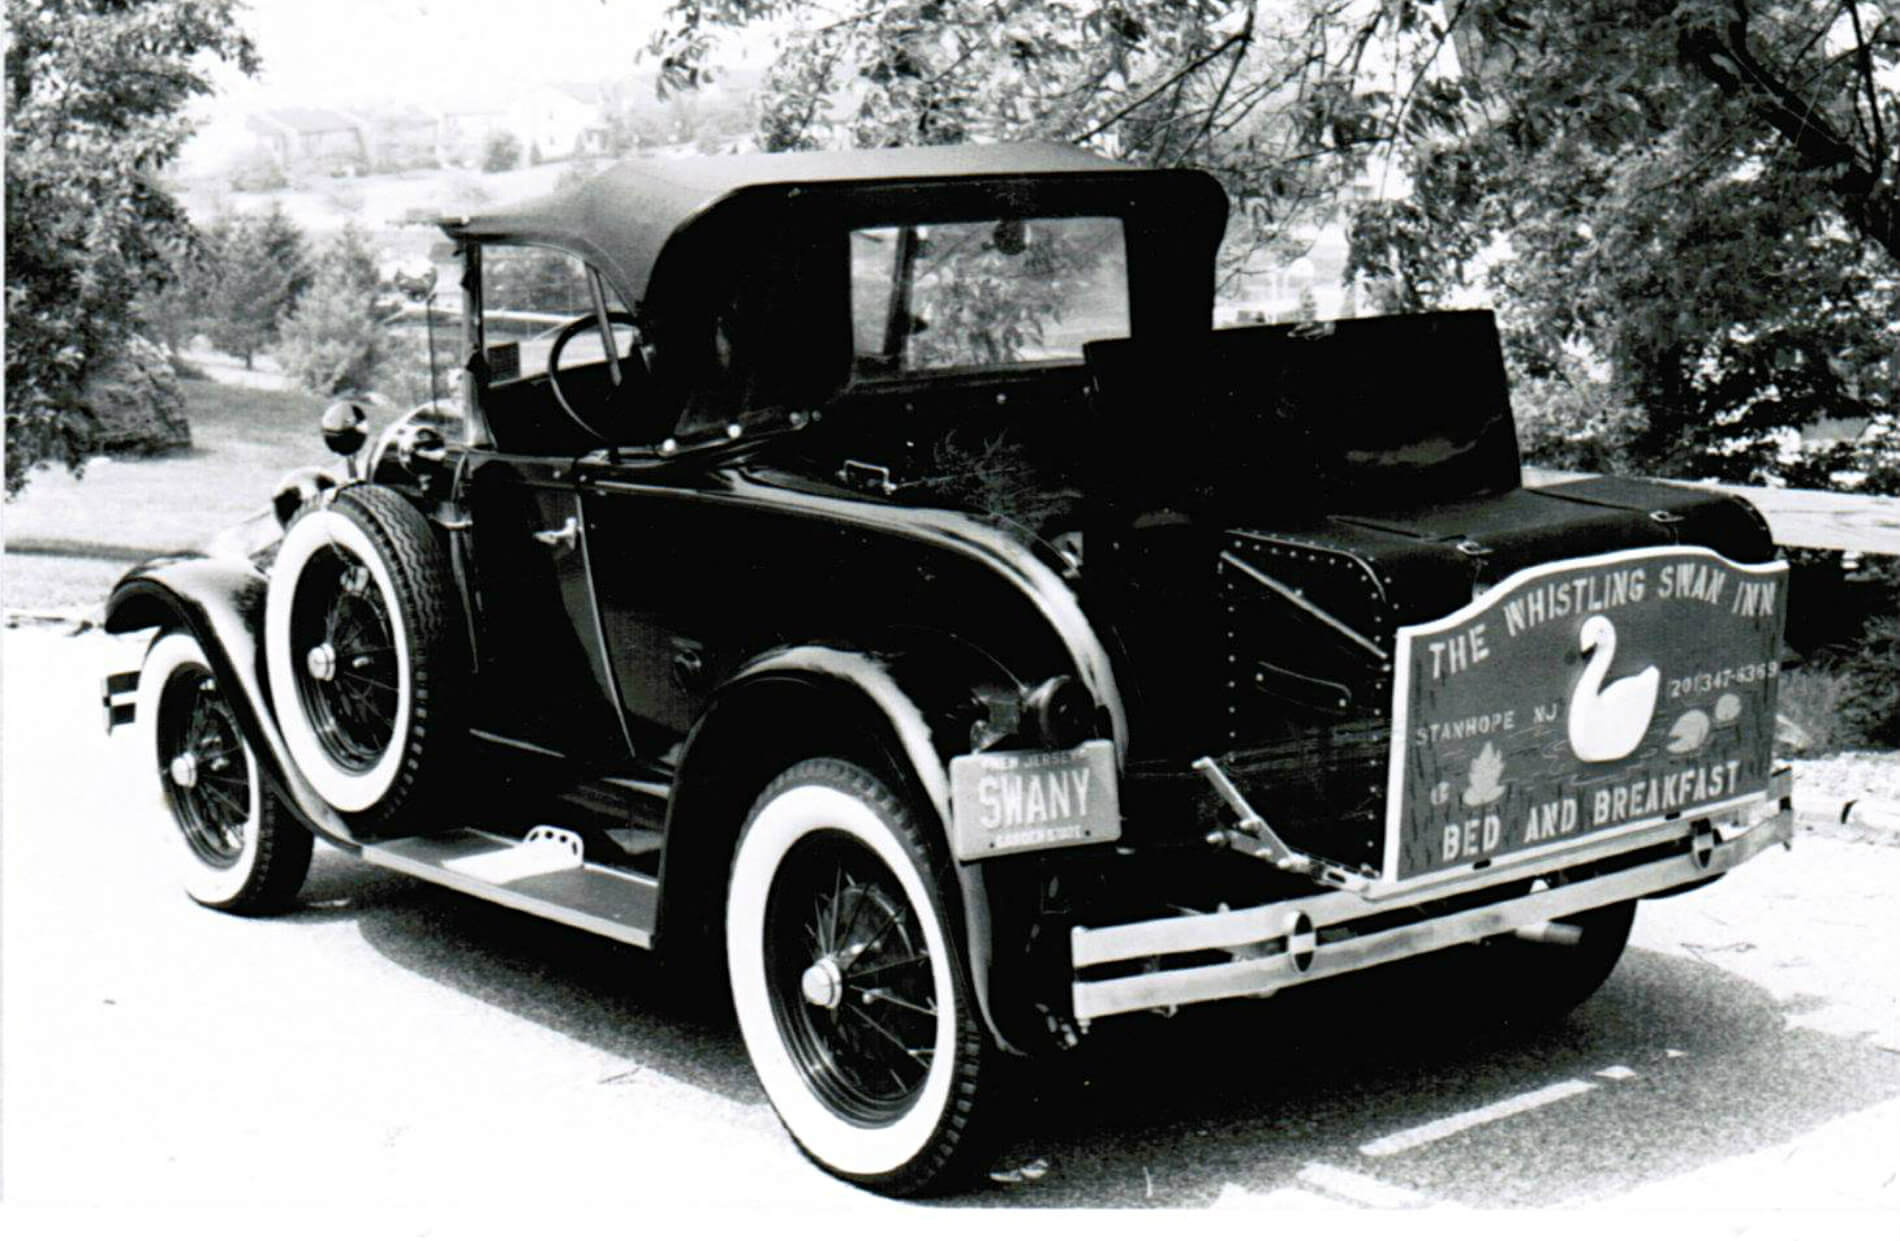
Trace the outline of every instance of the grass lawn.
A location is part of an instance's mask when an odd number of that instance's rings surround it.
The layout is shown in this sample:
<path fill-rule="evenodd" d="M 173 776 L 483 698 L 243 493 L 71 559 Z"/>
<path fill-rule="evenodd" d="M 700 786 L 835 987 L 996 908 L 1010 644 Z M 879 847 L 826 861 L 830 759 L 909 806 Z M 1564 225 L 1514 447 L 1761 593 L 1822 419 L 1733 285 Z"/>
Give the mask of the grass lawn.
<path fill-rule="evenodd" d="M 113 585 L 128 566 L 124 562 L 91 558 L 6 554 L 0 573 L 0 603 L 10 612 L 61 614 L 87 614 L 101 609 Z"/>
<path fill-rule="evenodd" d="M 59 468 L 37 471 L 21 496 L 3 507 L 4 535 L 8 546 L 87 545 L 161 552 L 190 547 L 270 502 L 270 492 L 284 470 L 329 459 L 317 428 L 323 402 L 296 393 L 260 391 L 190 380 L 182 382 L 194 447 L 182 453 L 145 459 L 94 460 L 78 480 Z"/>

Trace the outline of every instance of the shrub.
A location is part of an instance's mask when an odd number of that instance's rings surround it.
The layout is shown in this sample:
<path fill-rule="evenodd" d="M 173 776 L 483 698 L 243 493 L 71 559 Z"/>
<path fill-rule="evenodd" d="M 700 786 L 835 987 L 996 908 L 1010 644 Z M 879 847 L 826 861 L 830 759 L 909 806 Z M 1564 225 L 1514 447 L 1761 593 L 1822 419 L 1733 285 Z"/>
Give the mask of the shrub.
<path fill-rule="evenodd" d="M 163 347 L 142 336 L 132 336 L 94 373 L 83 390 L 82 401 L 92 420 L 90 451 L 120 455 L 152 455 L 191 446 L 191 435 L 185 416 L 185 402 Z"/>
<path fill-rule="evenodd" d="M 226 179 L 231 190 L 238 192 L 269 192 L 288 188 L 289 180 L 283 167 L 269 154 L 261 149 L 254 149 L 236 158 L 227 170 Z"/>
<path fill-rule="evenodd" d="M 1812 663 L 1785 672 L 1780 679 L 1777 694 L 1778 718 L 1792 729 L 1778 729 L 1778 752 L 1807 756 L 1828 754 L 1840 747 L 1839 710 L 1844 695 L 1845 677 L 1830 668 Z"/>
<path fill-rule="evenodd" d="M 351 222 L 332 240 L 319 257 L 316 277 L 293 314 L 284 322 L 279 360 L 294 383 L 320 397 L 371 390 L 382 344 L 382 333 L 378 324 L 376 261 L 363 231 Z"/>
<path fill-rule="evenodd" d="M 482 171 L 491 173 L 511 170 L 520 166 L 522 158 L 522 148 L 519 140 L 513 133 L 503 130 L 496 130 L 489 133 L 483 144 Z"/>
<path fill-rule="evenodd" d="M 385 330 L 380 341 L 373 376 L 373 389 L 403 409 L 431 400 L 431 379 L 427 338 L 424 333 L 412 330 L 399 333 Z M 438 329 L 437 358 L 442 373 L 439 383 L 439 394 L 447 400 L 460 396 L 454 378 L 455 343 Z"/>
<path fill-rule="evenodd" d="M 1844 696 L 1839 711 L 1840 728 L 1844 741 L 1882 749 L 1900 747 L 1900 565 L 1889 561 L 1883 572 L 1889 580 L 1888 605 L 1867 620 L 1860 640 L 1836 666 L 1844 681 Z"/>

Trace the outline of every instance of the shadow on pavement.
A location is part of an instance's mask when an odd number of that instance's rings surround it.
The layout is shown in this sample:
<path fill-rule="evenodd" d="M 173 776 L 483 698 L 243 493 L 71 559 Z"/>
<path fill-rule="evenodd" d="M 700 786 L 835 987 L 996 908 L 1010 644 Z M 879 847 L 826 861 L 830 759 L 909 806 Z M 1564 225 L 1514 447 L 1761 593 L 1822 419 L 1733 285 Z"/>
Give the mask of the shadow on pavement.
<path fill-rule="evenodd" d="M 1425 977 L 1348 976 L 1273 999 L 1188 1008 L 1169 1020 L 1147 1014 L 1101 1022 L 1075 1053 L 1030 1068 L 1011 1106 L 999 1167 L 1047 1159 L 1048 1176 L 1029 1185 L 985 1185 L 958 1201 L 975 1206 L 1205 1206 L 1230 1189 L 1262 1194 L 1294 1184 L 1303 1165 L 1324 1161 L 1439 1200 L 1474 1206 L 1545 1207 L 1603 1197 L 1797 1138 L 1825 1122 L 1900 1096 L 1900 1057 L 1859 1040 L 1786 1025 L 1798 1008 L 1710 962 L 1632 948 L 1602 991 L 1562 1022 L 1542 1030 L 1513 1029 L 1450 1011 Z M 735 1103 L 764 1106 L 716 980 L 679 980 L 642 951 L 497 907 L 321 849 L 295 920 L 354 920 L 369 945 L 399 966 L 522 1018 Z M 1471 1129 L 1420 1149 L 1377 1160 L 1358 1148 L 1383 1136 L 1567 1080 L 1592 1087 L 1543 1111 Z M 1612 1081 L 1596 1074 L 1615 1065 L 1633 1072 Z"/>
<path fill-rule="evenodd" d="M 679 978 L 645 951 L 489 903 L 364 863 L 325 847 L 317 852 L 297 910 L 286 921 L 353 921 L 368 944 L 394 964 L 512 1014 L 676 1080 L 742 1104 L 764 1105 L 724 999 L 724 981 Z"/>

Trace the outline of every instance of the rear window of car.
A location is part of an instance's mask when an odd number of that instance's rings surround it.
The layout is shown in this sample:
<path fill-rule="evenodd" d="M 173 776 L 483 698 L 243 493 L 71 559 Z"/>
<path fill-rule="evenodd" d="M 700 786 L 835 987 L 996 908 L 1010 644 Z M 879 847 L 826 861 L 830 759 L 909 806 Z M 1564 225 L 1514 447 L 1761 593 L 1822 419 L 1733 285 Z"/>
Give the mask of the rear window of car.
<path fill-rule="evenodd" d="M 1087 341 L 1127 336 L 1129 329 L 1126 247 L 1122 222 L 1114 218 L 1065 217 L 912 224 L 856 229 L 850 237 L 851 303 L 855 348 L 854 375 L 873 378 L 952 369 L 1005 367 L 1077 360 Z"/>

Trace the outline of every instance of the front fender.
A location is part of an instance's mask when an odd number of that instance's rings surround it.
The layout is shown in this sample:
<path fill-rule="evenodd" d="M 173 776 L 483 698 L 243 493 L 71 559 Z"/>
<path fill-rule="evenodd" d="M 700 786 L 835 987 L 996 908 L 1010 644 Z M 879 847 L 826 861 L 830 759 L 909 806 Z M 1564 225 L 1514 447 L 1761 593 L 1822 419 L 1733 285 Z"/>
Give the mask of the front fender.
<path fill-rule="evenodd" d="M 179 556 L 149 561 L 129 571 L 115 586 L 106 604 L 105 629 L 112 634 L 167 627 L 188 629 L 204 651 L 263 776 L 314 832 L 353 852 L 360 844 L 338 814 L 307 784 L 291 760 L 274 717 L 263 671 L 262 630 L 267 577 L 249 563 L 237 559 Z"/>

